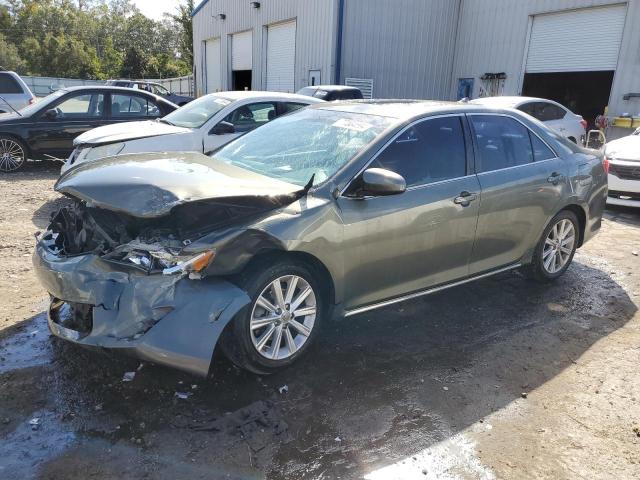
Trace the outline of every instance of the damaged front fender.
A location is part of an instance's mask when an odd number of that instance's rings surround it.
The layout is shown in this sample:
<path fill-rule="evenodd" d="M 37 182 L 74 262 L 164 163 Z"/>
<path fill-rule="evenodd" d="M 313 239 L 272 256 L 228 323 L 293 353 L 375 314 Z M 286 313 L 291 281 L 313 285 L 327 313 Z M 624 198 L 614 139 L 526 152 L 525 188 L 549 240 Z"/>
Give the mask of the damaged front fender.
<path fill-rule="evenodd" d="M 128 272 L 117 271 L 94 254 L 65 258 L 56 256 L 39 243 L 34 254 L 34 266 L 38 278 L 55 299 L 50 310 L 49 321 L 50 329 L 55 335 L 82 345 L 125 351 L 146 360 L 184 370 L 205 377 L 208 373 L 216 344 L 225 327 L 250 300 L 246 292 L 229 282 L 221 279 L 191 280 L 185 276 L 145 275 L 134 271 Z M 63 317 L 61 310 L 64 304 L 72 306 L 72 317 Z M 79 311 L 84 316 L 78 320 Z"/>

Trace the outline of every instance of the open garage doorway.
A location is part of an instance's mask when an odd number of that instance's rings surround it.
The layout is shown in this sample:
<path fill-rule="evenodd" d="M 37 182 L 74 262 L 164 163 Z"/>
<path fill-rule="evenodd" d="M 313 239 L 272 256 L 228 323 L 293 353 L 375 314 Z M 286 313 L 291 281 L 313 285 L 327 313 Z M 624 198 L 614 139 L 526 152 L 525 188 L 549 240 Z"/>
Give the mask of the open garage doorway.
<path fill-rule="evenodd" d="M 562 104 L 575 113 L 581 115 L 589 123 L 589 128 L 593 128 L 596 117 L 604 113 L 604 109 L 608 104 L 614 75 L 614 71 L 596 71 L 594 72 L 567 72 L 545 73 L 527 73 L 524 78 L 522 95 L 550 99 Z"/>
<path fill-rule="evenodd" d="M 239 71 L 232 71 L 232 90 L 251 90 L 252 80 L 252 70 L 241 70 Z"/>

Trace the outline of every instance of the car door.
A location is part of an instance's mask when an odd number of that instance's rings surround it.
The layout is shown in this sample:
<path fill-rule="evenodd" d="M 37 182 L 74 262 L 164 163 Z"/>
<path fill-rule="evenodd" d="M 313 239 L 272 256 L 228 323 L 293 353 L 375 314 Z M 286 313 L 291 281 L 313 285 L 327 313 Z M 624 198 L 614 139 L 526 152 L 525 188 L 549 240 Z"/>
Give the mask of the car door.
<path fill-rule="evenodd" d="M 45 111 L 40 112 L 31 128 L 29 137 L 32 149 L 43 155 L 48 155 L 60 158 L 67 158 L 73 149 L 73 140 L 82 133 L 105 124 L 105 94 L 98 92 L 77 91 L 61 97 L 59 101 L 52 105 Z"/>
<path fill-rule="evenodd" d="M 268 101 L 263 101 L 254 103 L 244 104 L 239 106 L 233 110 L 220 122 L 211 129 L 204 139 L 204 152 L 210 152 L 230 142 L 236 138 L 274 119 L 277 115 L 276 102 Z M 220 129 L 222 121 L 224 126 L 229 128 Z"/>
<path fill-rule="evenodd" d="M 109 97 L 109 109 L 108 114 L 110 123 L 115 123 L 146 120 L 152 120 L 164 116 L 161 107 L 150 98 L 143 94 L 129 93 L 119 93 L 112 92 Z"/>
<path fill-rule="evenodd" d="M 468 264 L 474 241 L 479 206 L 479 184 L 469 165 L 470 138 L 465 131 L 465 116 L 451 115 L 421 120 L 403 130 L 374 158 L 367 168 L 377 167 L 394 171 L 405 178 L 408 187 L 404 193 L 392 196 L 350 196 L 354 185 L 360 180 L 356 177 L 349 188 L 337 201 L 344 225 L 345 307 L 349 309 L 406 294 L 464 277 L 468 274 Z"/>
<path fill-rule="evenodd" d="M 566 197 L 570 188 L 568 181 L 568 166 L 543 140 L 516 118 L 507 115 L 491 114 L 468 114 L 474 139 L 477 177 L 480 183 L 481 193 L 478 227 L 470 265 L 470 275 L 518 263 L 533 248 L 548 220 L 555 214 L 561 199 Z"/>

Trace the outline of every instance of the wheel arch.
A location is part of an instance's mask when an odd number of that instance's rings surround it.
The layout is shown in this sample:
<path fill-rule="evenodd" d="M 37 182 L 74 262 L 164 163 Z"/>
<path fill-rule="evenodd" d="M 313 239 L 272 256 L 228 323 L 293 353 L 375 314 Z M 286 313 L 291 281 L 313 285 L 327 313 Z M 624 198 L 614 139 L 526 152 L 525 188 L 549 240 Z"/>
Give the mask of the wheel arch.
<path fill-rule="evenodd" d="M 585 232 L 586 226 L 586 221 L 587 217 L 584 208 L 578 204 L 573 204 L 567 205 L 561 209 L 558 213 L 565 211 L 569 211 L 575 214 L 578 220 L 579 224 L 579 238 L 577 248 L 581 247 L 584 241 Z"/>
<path fill-rule="evenodd" d="M 263 268 L 263 266 L 277 261 L 282 261 L 288 259 L 303 263 L 308 266 L 319 276 L 318 280 L 322 289 L 322 294 L 325 295 L 325 299 L 330 307 L 334 306 L 336 296 L 334 279 L 326 266 L 315 256 L 309 253 L 301 251 L 289 251 L 276 249 L 264 250 L 253 257 L 246 265 L 243 270 L 244 272 L 258 268 Z"/>

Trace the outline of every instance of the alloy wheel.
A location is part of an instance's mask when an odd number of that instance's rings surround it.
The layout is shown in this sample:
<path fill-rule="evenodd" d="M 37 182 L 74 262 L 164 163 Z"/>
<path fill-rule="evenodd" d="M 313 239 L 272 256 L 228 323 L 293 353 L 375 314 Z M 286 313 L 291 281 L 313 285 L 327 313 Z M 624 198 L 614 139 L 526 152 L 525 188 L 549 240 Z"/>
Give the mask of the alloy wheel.
<path fill-rule="evenodd" d="M 279 277 L 266 286 L 258 297 L 253 306 L 250 323 L 250 335 L 254 347 L 261 356 L 271 360 L 284 360 L 295 354 L 309 339 L 315 323 L 317 308 L 316 295 L 311 286 L 304 278 L 294 275 L 288 275 Z"/>
<path fill-rule="evenodd" d="M 16 141 L 6 138 L 0 138 L 0 171 L 5 172 L 10 172 L 19 169 L 23 164 L 25 160 L 25 153 L 23 147 Z"/>
<path fill-rule="evenodd" d="M 542 253 L 543 267 L 549 274 L 554 274 L 563 269 L 568 262 L 572 255 L 576 238 L 575 228 L 572 222 L 567 219 L 562 219 L 553 226 L 545 240 L 545 244 Z"/>

